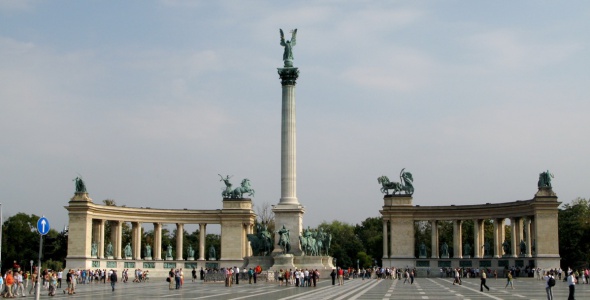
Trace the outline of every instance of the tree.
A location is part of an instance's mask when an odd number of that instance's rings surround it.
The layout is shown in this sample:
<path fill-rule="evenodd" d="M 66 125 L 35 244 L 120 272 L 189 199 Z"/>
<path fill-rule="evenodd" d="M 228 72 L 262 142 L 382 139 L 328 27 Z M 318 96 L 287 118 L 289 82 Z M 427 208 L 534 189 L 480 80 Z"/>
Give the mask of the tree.
<path fill-rule="evenodd" d="M 558 212 L 558 219 L 559 249 L 562 260 L 561 266 L 564 270 L 569 267 L 573 269 L 578 269 L 583 267 L 587 267 L 590 260 L 590 255 L 588 251 L 590 248 L 590 204 L 588 200 L 578 197 L 569 204 L 565 204 Z"/>
<path fill-rule="evenodd" d="M 267 202 L 263 202 L 260 206 L 256 205 L 254 205 L 256 211 L 257 217 L 256 222 L 260 224 L 266 224 L 269 232 L 271 232 L 271 233 L 275 231 L 275 218 L 274 213 L 272 210 L 272 206 Z"/>
<path fill-rule="evenodd" d="M 12 266 L 13 261 L 16 261 L 22 267 L 29 265 L 29 260 L 37 260 L 38 256 L 40 238 L 37 229 L 37 221 L 39 220 L 39 216 L 33 215 L 28 215 L 24 213 L 19 213 L 6 219 L 2 227 L 3 231 L 2 238 L 2 248 L 4 261 L 9 263 L 3 265 Z M 54 229 L 51 234 L 55 233 Z"/>
<path fill-rule="evenodd" d="M 382 217 L 370 217 L 355 226 L 354 233 L 357 235 L 365 249 L 364 254 L 373 258 L 379 258 L 383 257 L 383 221 Z"/>
<path fill-rule="evenodd" d="M 332 235 L 332 238 L 330 252 L 333 257 L 337 259 L 337 265 L 341 267 L 356 267 L 356 261 L 358 253 L 365 250 L 362 242 L 359 237 L 354 233 L 355 226 L 335 220 L 331 223 L 323 222 L 317 227 L 321 228 L 326 232 Z"/>

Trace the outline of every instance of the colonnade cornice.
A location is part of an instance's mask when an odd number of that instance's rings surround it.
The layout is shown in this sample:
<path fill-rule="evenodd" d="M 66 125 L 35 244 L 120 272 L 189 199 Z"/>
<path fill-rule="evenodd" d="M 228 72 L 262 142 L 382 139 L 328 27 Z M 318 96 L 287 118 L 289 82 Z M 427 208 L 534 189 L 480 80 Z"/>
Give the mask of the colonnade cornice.
<path fill-rule="evenodd" d="M 537 213 L 547 210 L 554 211 L 561 203 L 557 201 L 557 197 L 545 197 L 541 199 L 521 200 L 512 202 L 500 203 L 489 203 L 477 205 L 462 205 L 440 206 L 404 206 L 406 205 L 397 206 L 393 205 L 389 206 L 384 206 L 381 212 L 385 219 L 399 218 L 428 221 L 433 220 L 449 221 L 454 220 L 487 219 L 497 219 L 527 217 L 533 216 Z"/>
<path fill-rule="evenodd" d="M 88 202 L 80 203 L 70 202 L 70 205 L 65 207 L 71 214 L 76 214 L 87 215 L 95 219 L 101 219 L 109 221 L 174 224 L 172 223 L 189 224 L 220 224 L 222 221 L 227 222 L 238 222 L 253 223 L 256 217 L 255 213 L 249 209 L 226 209 L 204 210 L 174 209 L 142 208 L 100 205 Z"/>

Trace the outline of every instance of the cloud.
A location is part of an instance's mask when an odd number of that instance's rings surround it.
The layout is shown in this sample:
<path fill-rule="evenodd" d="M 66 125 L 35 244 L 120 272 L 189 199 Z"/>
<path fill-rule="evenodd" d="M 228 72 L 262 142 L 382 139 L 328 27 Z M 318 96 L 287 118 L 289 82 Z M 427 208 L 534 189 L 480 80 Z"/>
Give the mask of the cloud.
<path fill-rule="evenodd" d="M 580 50 L 580 46 L 576 43 L 566 42 L 561 43 L 554 41 L 550 43 L 537 41 L 534 40 L 535 35 L 522 30 L 506 29 L 497 29 L 473 35 L 465 39 L 466 44 L 476 52 L 472 56 L 480 64 L 497 69 L 536 69 L 560 63 L 569 57 L 574 53 Z"/>

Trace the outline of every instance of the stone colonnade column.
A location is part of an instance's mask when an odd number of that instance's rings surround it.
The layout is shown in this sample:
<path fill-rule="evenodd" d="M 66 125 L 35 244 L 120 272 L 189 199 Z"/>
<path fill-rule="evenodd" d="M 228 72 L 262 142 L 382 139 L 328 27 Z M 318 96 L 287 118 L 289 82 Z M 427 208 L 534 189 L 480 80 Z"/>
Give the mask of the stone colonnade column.
<path fill-rule="evenodd" d="M 104 258 L 105 237 L 105 224 L 106 220 L 102 219 L 100 219 L 99 222 L 98 230 L 99 230 L 98 247 L 98 258 Z"/>
<path fill-rule="evenodd" d="M 530 216 L 529 216 L 525 219 L 524 224 L 525 237 L 526 247 L 526 257 L 532 257 L 532 252 L 531 245 L 532 247 L 531 230 L 531 225 L 532 221 Z"/>
<path fill-rule="evenodd" d="M 431 258 L 436 259 L 440 258 L 439 257 L 438 240 L 438 224 L 437 220 L 431 220 L 431 253 Z"/>
<path fill-rule="evenodd" d="M 388 245 L 388 221 L 384 219 L 383 222 L 383 258 L 389 258 Z"/>
<path fill-rule="evenodd" d="M 162 260 L 162 223 L 153 223 L 154 227 L 154 236 L 153 255 L 153 259 L 156 260 Z"/>
<path fill-rule="evenodd" d="M 483 220 L 478 219 L 474 219 L 474 258 L 480 258 L 482 257 L 481 253 L 482 247 L 483 246 L 481 242 L 482 236 L 481 238 L 482 226 Z"/>
<path fill-rule="evenodd" d="M 511 257 L 518 257 L 518 245 L 520 240 L 519 237 L 520 237 L 519 232 L 520 228 L 519 227 L 520 218 L 512 218 L 510 219 L 511 223 Z"/>
<path fill-rule="evenodd" d="M 109 221 L 111 225 L 111 242 L 113 246 L 113 258 L 116 259 L 121 259 L 122 235 L 122 222 L 120 221 Z"/>
<path fill-rule="evenodd" d="M 183 260 L 183 248 L 184 228 L 184 224 L 180 223 L 177 223 L 176 226 L 177 226 L 176 237 L 176 250 L 177 248 L 176 255 L 176 260 Z"/>
<path fill-rule="evenodd" d="M 495 219 L 494 222 L 494 243 L 493 247 L 494 251 L 493 257 L 498 258 L 502 257 L 503 253 L 502 242 L 503 244 L 504 238 L 504 219 Z"/>
<path fill-rule="evenodd" d="M 138 222 L 132 222 L 132 255 L 133 259 L 137 260 L 141 259 L 141 224 Z"/>
<path fill-rule="evenodd" d="M 462 221 L 460 220 L 454 220 L 453 223 L 453 247 L 454 251 L 453 256 L 455 258 L 462 258 Z"/>
<path fill-rule="evenodd" d="M 199 225 L 199 260 L 205 260 L 205 247 L 206 229 L 206 225 L 208 224 L 202 223 L 200 224 Z"/>

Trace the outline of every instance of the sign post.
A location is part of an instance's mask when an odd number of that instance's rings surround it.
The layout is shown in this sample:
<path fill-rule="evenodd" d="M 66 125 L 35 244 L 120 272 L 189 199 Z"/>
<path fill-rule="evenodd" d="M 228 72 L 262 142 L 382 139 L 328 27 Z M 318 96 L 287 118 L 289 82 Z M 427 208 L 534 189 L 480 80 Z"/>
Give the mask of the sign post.
<path fill-rule="evenodd" d="M 38 220 L 37 225 L 37 229 L 40 235 L 40 239 L 39 256 L 37 271 L 37 282 L 35 299 L 38 300 L 40 299 L 40 291 L 41 275 L 42 277 L 41 270 L 42 247 L 43 245 L 43 236 L 47 234 L 49 232 L 50 226 L 49 221 L 43 216 Z"/>

